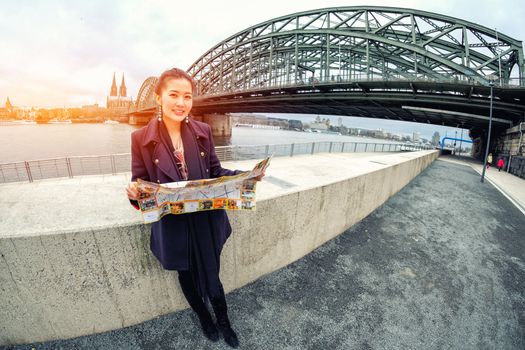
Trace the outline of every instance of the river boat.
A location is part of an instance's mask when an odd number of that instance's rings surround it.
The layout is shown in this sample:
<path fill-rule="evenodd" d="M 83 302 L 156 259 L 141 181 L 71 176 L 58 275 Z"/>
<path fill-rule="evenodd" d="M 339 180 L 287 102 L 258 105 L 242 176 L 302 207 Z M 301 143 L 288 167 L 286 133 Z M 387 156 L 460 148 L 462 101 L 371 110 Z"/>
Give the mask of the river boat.
<path fill-rule="evenodd" d="M 49 120 L 48 124 L 70 124 L 73 122 L 70 119 L 60 120 L 56 118 Z"/>

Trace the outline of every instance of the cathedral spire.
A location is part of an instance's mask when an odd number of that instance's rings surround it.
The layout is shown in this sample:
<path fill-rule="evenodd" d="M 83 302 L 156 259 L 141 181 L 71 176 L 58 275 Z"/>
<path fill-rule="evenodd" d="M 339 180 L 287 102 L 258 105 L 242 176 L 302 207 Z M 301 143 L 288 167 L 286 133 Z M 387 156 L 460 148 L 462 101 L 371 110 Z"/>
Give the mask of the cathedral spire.
<path fill-rule="evenodd" d="M 12 110 L 12 105 L 9 99 L 9 97 L 7 97 L 7 102 L 6 100 L 5 108 L 10 111 Z"/>
<path fill-rule="evenodd" d="M 124 73 L 122 76 L 122 81 L 119 90 L 119 96 L 124 97 L 126 97 L 127 91 L 125 84 L 124 77 Z"/>
<path fill-rule="evenodd" d="M 110 96 L 117 96 L 117 88 L 115 78 L 115 72 L 114 74 L 112 84 L 110 92 Z"/>

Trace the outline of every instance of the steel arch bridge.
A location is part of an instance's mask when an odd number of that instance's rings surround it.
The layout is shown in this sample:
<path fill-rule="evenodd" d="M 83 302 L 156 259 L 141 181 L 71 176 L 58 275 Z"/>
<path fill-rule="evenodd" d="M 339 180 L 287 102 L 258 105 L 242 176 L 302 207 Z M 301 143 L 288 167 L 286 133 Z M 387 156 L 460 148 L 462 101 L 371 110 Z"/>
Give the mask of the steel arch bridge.
<path fill-rule="evenodd" d="M 199 93 L 206 95 L 264 87 L 275 87 L 284 85 L 346 80 L 354 81 L 358 80 L 391 79 L 413 80 L 426 79 L 442 81 L 457 80 L 486 84 L 488 75 L 501 75 L 502 83 L 522 83 L 525 68 L 521 42 L 483 26 L 448 16 L 409 9 L 358 6 L 307 11 L 277 18 L 246 29 L 226 39 L 209 50 L 190 66 L 189 71 L 199 83 Z M 519 72 L 518 79 L 514 82 L 510 78 L 511 71 L 516 65 Z"/>
<path fill-rule="evenodd" d="M 192 64 L 188 70 L 197 82 L 197 94 L 193 113 L 265 112 L 334 114 L 406 120 L 483 129 L 488 115 L 489 80 L 495 80 L 495 125 L 503 127 L 524 120 L 525 80 L 525 68 L 522 42 L 483 26 L 452 17 L 417 10 L 385 7 L 358 6 L 322 9 L 297 13 L 270 20 L 248 28 L 215 45 Z"/>

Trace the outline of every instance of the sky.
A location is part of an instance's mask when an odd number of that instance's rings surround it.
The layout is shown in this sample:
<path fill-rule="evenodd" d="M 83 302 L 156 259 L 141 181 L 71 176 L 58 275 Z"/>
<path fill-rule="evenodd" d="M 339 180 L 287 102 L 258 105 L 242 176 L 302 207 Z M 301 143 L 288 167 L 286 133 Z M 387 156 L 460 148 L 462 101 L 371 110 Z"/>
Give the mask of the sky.
<path fill-rule="evenodd" d="M 525 15 L 525 6 L 521 0 L 479 0 L 449 1 L 399 0 L 394 1 L 270 0 L 261 1 L 229 0 L 216 1 L 132 0 L 121 1 L 93 0 L 80 2 L 53 0 L 16 0 L 0 0 L 0 31 L 1 35 L 0 72 L 0 102 L 3 106 L 8 95 L 12 104 L 22 107 L 76 107 L 96 103 L 104 107 L 114 72 L 118 86 L 124 73 L 129 95 L 135 99 L 142 83 L 148 76 L 157 76 L 164 70 L 175 66 L 186 69 L 213 45 L 248 27 L 273 18 L 301 11 L 329 7 L 367 5 L 404 7 L 439 13 L 481 24 L 520 40 L 525 40 L 525 27 L 521 22 Z"/>

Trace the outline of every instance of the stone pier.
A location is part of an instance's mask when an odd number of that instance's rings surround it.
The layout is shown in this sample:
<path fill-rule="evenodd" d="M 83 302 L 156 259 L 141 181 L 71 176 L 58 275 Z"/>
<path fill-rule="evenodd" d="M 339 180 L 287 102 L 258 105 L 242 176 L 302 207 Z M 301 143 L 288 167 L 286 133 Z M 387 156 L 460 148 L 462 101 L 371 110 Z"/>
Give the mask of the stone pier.
<path fill-rule="evenodd" d="M 211 126 L 213 136 L 224 137 L 231 137 L 232 133 L 231 117 L 227 114 L 205 114 L 203 115 L 195 115 L 192 117 L 196 120 L 201 121 L 206 123 Z"/>

